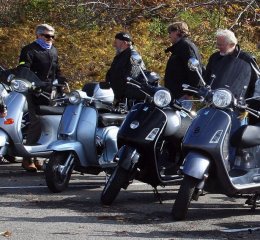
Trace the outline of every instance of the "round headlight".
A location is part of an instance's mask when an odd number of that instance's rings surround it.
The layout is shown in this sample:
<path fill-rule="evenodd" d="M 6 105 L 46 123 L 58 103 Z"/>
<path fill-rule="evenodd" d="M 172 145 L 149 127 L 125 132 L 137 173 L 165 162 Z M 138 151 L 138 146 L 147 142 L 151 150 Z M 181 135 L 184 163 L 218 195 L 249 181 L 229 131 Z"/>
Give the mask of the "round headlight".
<path fill-rule="evenodd" d="M 72 104 L 77 104 L 81 102 L 81 97 L 79 92 L 77 91 L 72 91 L 69 95 L 69 102 Z"/>
<path fill-rule="evenodd" d="M 15 79 L 11 81 L 11 87 L 14 91 L 19 92 L 27 92 L 30 86 L 29 87 L 29 83 L 19 79 Z"/>
<path fill-rule="evenodd" d="M 232 100 L 232 94 L 229 90 L 225 89 L 219 89 L 215 91 L 213 95 L 213 99 L 212 100 L 214 105 L 219 108 L 223 108 L 227 107 L 231 104 Z"/>
<path fill-rule="evenodd" d="M 165 107 L 170 104 L 171 100 L 171 95 L 169 91 L 165 89 L 160 89 L 162 90 L 158 90 L 154 95 L 153 99 L 156 106 L 161 107 Z"/>

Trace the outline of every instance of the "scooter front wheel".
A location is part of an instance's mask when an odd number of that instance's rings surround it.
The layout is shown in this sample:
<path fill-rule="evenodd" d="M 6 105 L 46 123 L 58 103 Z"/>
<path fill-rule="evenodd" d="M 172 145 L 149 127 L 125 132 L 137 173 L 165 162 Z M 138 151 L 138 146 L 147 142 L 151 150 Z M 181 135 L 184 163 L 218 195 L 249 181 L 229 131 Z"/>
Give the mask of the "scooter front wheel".
<path fill-rule="evenodd" d="M 45 175 L 46 183 L 48 187 L 52 192 L 57 193 L 61 192 L 67 188 L 71 175 L 73 168 L 73 160 L 74 158 L 72 153 L 70 152 L 54 152 L 51 156 L 46 166 L 45 171 Z"/>
<path fill-rule="evenodd" d="M 121 188 L 129 181 L 129 175 L 128 171 L 119 166 L 117 166 L 109 178 L 102 192 L 101 197 L 101 202 L 105 205 L 111 205 L 119 193 Z"/>
<path fill-rule="evenodd" d="M 180 188 L 177 195 L 176 199 L 174 203 L 172 211 L 172 215 L 175 220 L 184 220 L 186 217 L 191 200 L 195 190 L 195 186 L 197 185 L 198 181 L 198 180 L 192 177 L 185 175 L 181 183 Z"/>

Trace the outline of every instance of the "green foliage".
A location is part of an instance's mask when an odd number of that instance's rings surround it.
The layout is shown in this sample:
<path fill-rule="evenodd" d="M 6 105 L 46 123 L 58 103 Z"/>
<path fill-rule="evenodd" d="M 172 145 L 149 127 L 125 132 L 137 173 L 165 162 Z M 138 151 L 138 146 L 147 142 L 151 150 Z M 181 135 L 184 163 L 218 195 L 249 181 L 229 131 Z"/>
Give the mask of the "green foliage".
<path fill-rule="evenodd" d="M 153 18 L 150 23 L 148 29 L 148 31 L 156 35 L 163 36 L 167 33 L 167 24 L 164 22 L 159 18 Z"/>

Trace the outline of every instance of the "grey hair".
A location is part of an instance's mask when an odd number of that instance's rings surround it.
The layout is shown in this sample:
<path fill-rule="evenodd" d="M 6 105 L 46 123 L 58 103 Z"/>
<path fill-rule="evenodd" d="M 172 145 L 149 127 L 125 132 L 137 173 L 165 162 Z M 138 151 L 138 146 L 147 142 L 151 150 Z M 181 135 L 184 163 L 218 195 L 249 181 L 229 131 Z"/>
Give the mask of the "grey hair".
<path fill-rule="evenodd" d="M 44 34 L 45 31 L 53 31 L 51 32 L 55 33 L 55 29 L 51 26 L 47 24 L 41 24 L 37 26 L 35 30 L 35 32 L 37 35 Z"/>
<path fill-rule="evenodd" d="M 231 31 L 227 29 L 218 29 L 216 33 L 216 37 L 224 37 L 226 39 L 227 43 L 237 45 L 238 41 L 234 33 L 234 32 Z"/>

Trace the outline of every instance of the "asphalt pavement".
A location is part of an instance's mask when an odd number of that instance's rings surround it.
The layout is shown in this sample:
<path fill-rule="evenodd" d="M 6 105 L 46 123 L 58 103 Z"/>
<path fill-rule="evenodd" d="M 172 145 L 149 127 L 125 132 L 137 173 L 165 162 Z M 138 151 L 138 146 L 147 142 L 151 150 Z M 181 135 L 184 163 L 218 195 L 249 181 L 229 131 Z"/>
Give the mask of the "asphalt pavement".
<path fill-rule="evenodd" d="M 178 188 L 178 186 L 157 187 L 163 204 L 156 198 L 151 187 L 135 180 L 127 190 L 122 190 L 112 206 L 103 206 L 100 202 L 100 196 L 105 180 L 105 174 L 91 175 L 74 172 L 68 189 L 61 193 L 51 193 L 46 186 L 43 172 L 29 173 L 23 170 L 18 162 L 12 164 L 0 165 L 0 239 L 29 240 L 84 239 L 115 240 L 128 239 L 245 239 L 260 239 L 260 207 L 253 213 L 249 208 L 244 206 L 244 199 L 232 199 L 222 195 L 213 195 L 207 194 L 200 198 L 198 202 L 193 202 L 186 221 L 177 222 L 172 219 L 170 214 Z"/>

